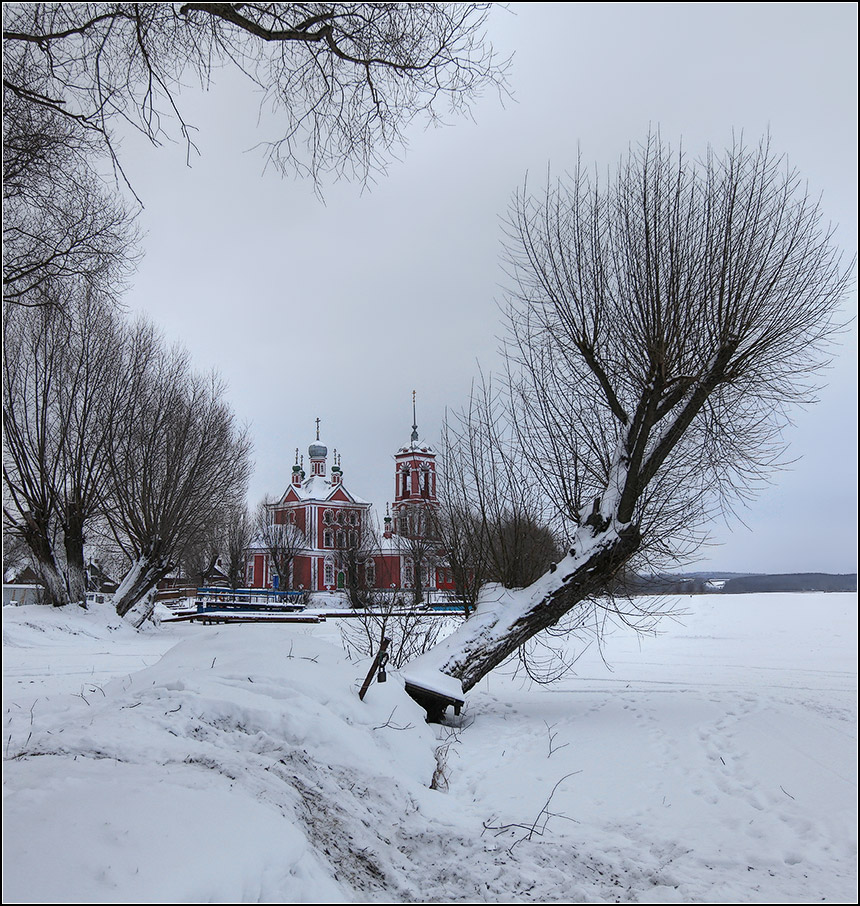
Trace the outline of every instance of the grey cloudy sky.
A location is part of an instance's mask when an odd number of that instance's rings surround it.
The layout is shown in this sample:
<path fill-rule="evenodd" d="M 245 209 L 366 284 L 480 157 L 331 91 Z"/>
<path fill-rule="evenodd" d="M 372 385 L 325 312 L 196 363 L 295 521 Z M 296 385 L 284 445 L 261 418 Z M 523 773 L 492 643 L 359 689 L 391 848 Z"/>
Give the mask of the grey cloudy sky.
<path fill-rule="evenodd" d="M 652 127 L 695 158 L 710 143 L 721 150 L 740 129 L 751 143 L 769 129 L 775 149 L 786 154 L 818 195 L 848 258 L 856 254 L 857 184 L 857 6 L 853 3 L 631 4 L 515 3 L 493 11 L 487 31 L 501 56 L 515 55 L 509 78 L 514 100 L 485 97 L 474 106 L 474 121 L 460 120 L 443 129 L 413 129 L 407 152 L 369 190 L 344 182 L 325 186 L 323 204 L 309 183 L 265 173 L 257 141 L 277 137 L 274 125 L 259 120 L 259 99 L 239 76 L 220 75 L 210 93 L 184 92 L 180 107 L 196 128 L 201 155 L 186 167 L 184 146 L 151 149 L 132 136 L 125 138 L 123 164 L 146 207 L 142 215 L 145 256 L 126 301 L 188 346 L 199 368 L 217 367 L 228 383 L 230 403 L 254 436 L 256 464 L 250 499 L 285 489 L 297 447 L 306 455 L 319 416 L 322 440 L 341 454 L 347 486 L 382 510 L 393 493 L 393 453 L 411 433 L 411 392 L 416 389 L 421 435 L 434 442 L 446 409 L 463 404 L 478 368 L 495 369 L 503 275 L 500 264 L 501 216 L 527 172 L 534 182 L 569 168 L 580 148 L 584 160 L 609 167 Z M 737 521 L 712 527 L 717 546 L 703 551 L 701 569 L 846 572 L 856 570 L 857 370 L 855 325 L 846 334 L 818 406 L 799 413 L 789 438 L 795 462 Z M 856 314 L 856 295 L 845 314 Z"/>

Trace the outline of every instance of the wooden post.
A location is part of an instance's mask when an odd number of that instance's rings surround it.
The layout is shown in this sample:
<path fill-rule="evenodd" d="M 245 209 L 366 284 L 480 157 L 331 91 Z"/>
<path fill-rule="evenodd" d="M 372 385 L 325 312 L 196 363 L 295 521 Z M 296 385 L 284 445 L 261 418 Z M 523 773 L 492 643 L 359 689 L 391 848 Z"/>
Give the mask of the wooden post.
<path fill-rule="evenodd" d="M 380 649 L 375 658 L 359 692 L 359 699 L 363 699 L 379 667 L 381 661 L 386 653 L 390 642 L 389 638 L 384 637 L 381 641 Z"/>

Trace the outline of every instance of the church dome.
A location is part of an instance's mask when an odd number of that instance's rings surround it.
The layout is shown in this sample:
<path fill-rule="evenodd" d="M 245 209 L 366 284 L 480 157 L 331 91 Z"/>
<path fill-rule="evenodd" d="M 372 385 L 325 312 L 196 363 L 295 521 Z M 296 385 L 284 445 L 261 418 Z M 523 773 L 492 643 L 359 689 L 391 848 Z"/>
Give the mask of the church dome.
<path fill-rule="evenodd" d="M 325 459 L 327 456 L 327 447 L 317 441 L 309 446 L 308 451 L 310 459 Z"/>

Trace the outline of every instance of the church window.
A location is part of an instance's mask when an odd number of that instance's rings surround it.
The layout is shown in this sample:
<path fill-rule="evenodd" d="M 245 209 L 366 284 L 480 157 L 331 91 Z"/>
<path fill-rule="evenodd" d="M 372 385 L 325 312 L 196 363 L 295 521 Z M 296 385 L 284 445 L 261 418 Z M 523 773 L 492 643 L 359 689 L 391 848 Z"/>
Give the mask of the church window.
<path fill-rule="evenodd" d="M 323 537 L 323 546 L 330 549 L 333 545 L 333 533 L 329 530 L 325 530 Z"/>
<path fill-rule="evenodd" d="M 325 559 L 324 566 L 324 584 L 331 587 L 334 583 L 334 564 L 330 557 Z"/>
<path fill-rule="evenodd" d="M 375 567 L 375 561 L 372 559 L 368 559 L 365 564 L 365 575 L 366 585 L 371 588 L 375 586 L 376 582 Z"/>
<path fill-rule="evenodd" d="M 331 524 L 333 520 L 333 513 L 331 509 L 326 509 L 323 514 L 323 520 L 325 524 Z"/>

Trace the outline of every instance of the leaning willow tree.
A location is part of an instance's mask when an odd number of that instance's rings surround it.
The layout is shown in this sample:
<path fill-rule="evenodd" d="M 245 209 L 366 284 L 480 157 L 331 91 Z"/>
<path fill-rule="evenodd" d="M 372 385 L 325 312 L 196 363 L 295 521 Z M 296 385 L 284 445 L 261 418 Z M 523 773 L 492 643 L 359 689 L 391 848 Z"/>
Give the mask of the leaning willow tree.
<path fill-rule="evenodd" d="M 507 316 L 507 418 L 532 471 L 572 529 L 565 557 L 529 587 L 486 599 L 455 633 L 410 665 L 411 673 L 433 669 L 462 681 L 464 691 L 536 635 L 567 618 L 579 626 L 624 566 L 693 549 L 709 516 L 752 492 L 780 460 L 782 430 L 793 406 L 813 400 L 816 376 L 824 366 L 853 268 L 844 266 L 817 204 L 785 159 L 773 154 L 766 139 L 753 149 L 739 144 L 694 164 L 652 135 L 623 161 L 604 185 L 579 165 L 568 180 L 550 183 L 538 197 L 518 191 L 509 211 L 506 252 L 511 288 Z"/>

